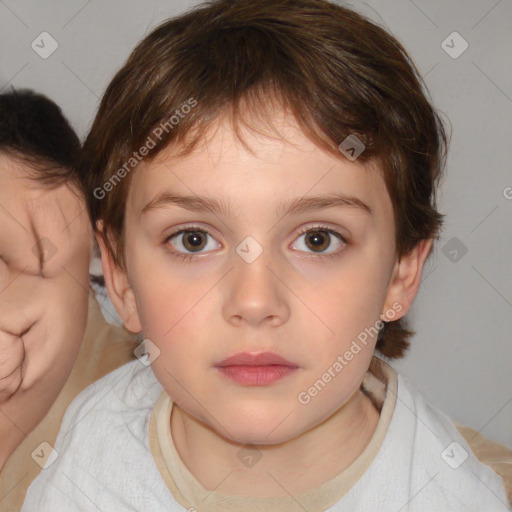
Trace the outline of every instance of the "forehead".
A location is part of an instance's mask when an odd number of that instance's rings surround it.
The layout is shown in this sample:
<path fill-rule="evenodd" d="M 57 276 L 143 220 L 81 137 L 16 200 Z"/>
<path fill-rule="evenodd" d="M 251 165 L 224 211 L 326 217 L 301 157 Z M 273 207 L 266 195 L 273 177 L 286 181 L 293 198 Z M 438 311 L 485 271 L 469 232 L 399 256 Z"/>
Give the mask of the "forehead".
<path fill-rule="evenodd" d="M 142 162 L 133 174 L 128 196 L 128 208 L 139 215 L 148 202 L 163 191 L 168 190 L 182 194 L 215 197 L 231 207 L 233 212 L 257 204 L 265 208 L 300 197 L 331 193 L 340 193 L 358 198 L 381 214 L 390 213 L 392 209 L 391 202 L 381 175 L 374 162 L 350 161 L 340 153 L 339 157 L 320 148 L 304 134 L 292 115 L 276 110 L 271 124 L 279 130 L 272 133 L 262 120 L 241 129 L 241 141 L 227 117 L 221 117 L 210 128 L 193 152 L 184 156 L 176 156 L 177 152 L 173 147 L 164 148 L 151 162 Z"/>

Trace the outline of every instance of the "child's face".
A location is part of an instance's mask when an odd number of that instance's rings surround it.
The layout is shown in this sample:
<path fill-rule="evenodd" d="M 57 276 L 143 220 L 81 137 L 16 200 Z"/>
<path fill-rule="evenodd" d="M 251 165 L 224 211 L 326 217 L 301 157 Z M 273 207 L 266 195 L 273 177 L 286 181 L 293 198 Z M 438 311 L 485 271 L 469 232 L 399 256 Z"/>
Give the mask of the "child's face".
<path fill-rule="evenodd" d="M 367 328 L 373 327 L 387 310 L 392 309 L 395 321 L 407 311 L 410 301 L 401 293 L 394 253 L 395 236 L 392 205 L 384 183 L 378 173 L 360 163 L 329 155 L 309 141 L 288 116 L 282 118 L 282 132 L 288 141 L 273 140 L 247 131 L 246 139 L 256 153 L 255 157 L 236 140 L 228 124 L 220 124 L 213 137 L 189 156 L 176 159 L 167 150 L 149 164 L 142 163 L 133 176 L 126 208 L 125 240 L 128 281 L 119 270 L 117 306 L 129 329 L 142 332 L 161 352 L 152 365 L 155 374 L 173 400 L 186 411 L 225 437 L 241 443 L 277 443 L 288 440 L 319 424 L 356 394 L 373 354 L 376 336 L 354 348 L 353 341 Z M 255 353 L 272 352 L 294 364 L 278 380 L 249 386 L 250 378 L 275 379 L 276 371 L 220 371 L 216 364 L 239 352 Z M 342 193 L 366 204 L 372 213 L 357 205 L 305 208 L 286 215 L 286 208 L 311 198 Z M 188 208 L 166 201 L 166 194 L 188 196 Z M 307 391 L 328 371 L 334 376 L 316 393 Z M 202 199 L 221 205 L 222 211 L 205 210 Z M 346 244 L 332 234 L 318 233 L 318 229 L 331 229 L 347 240 Z M 170 236 L 184 229 L 194 229 L 195 234 Z M 352 348 L 353 358 L 337 359 Z M 238 380 L 225 376 L 231 372 Z"/>
<path fill-rule="evenodd" d="M 84 203 L 66 184 L 52 189 L 27 177 L 27 170 L 24 165 L 4 155 L 0 155 L 0 349 L 3 355 L 0 364 L 0 402 L 16 392 L 25 393 L 30 390 L 37 395 L 34 411 L 52 403 L 62 388 L 74 363 L 85 329 L 88 305 L 88 271 L 93 238 Z"/>

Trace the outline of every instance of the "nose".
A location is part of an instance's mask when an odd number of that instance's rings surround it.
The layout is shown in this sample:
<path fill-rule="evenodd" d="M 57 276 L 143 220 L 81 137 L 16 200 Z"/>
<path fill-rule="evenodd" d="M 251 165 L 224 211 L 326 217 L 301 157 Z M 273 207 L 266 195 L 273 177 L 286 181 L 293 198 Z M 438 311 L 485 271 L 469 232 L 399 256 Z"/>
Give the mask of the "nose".
<path fill-rule="evenodd" d="M 223 313 L 226 321 L 236 326 L 240 326 L 245 323 L 252 326 L 265 325 L 275 327 L 287 321 L 290 315 L 290 311 L 288 298 L 289 290 L 283 283 L 285 279 L 279 273 L 277 262 L 271 258 L 270 253 L 264 252 L 250 263 L 236 253 L 233 258 L 235 267 L 227 278 L 226 295 L 223 308 Z"/>

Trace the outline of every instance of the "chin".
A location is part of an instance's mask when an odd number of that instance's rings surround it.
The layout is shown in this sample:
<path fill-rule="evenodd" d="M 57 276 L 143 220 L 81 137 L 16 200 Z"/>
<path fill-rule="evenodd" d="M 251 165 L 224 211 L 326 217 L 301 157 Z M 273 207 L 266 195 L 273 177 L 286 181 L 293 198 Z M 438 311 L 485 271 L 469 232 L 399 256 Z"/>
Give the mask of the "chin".
<path fill-rule="evenodd" d="M 242 412 L 238 412 L 235 417 L 228 417 L 220 423 L 225 425 L 229 433 L 216 431 L 222 436 L 226 436 L 230 441 L 241 444 L 268 445 L 280 444 L 285 442 L 300 434 L 297 431 L 297 423 L 293 418 L 293 414 L 287 417 L 281 413 L 264 415 L 260 415 L 256 418 L 254 414 L 244 416 Z"/>
<path fill-rule="evenodd" d="M 230 430 L 231 436 L 227 439 L 234 443 L 242 445 L 256 445 L 254 446 L 262 445 L 276 445 L 281 444 L 291 439 L 292 436 L 287 436 L 285 432 L 277 436 L 273 434 L 269 436 L 269 431 L 261 431 L 254 429 L 237 429 L 236 431 Z"/>

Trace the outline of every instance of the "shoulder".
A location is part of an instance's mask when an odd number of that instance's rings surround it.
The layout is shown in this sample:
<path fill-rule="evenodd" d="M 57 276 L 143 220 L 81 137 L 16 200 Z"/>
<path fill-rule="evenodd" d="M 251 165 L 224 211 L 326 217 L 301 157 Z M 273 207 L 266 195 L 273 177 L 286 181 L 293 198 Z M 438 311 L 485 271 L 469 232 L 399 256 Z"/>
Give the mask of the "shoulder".
<path fill-rule="evenodd" d="M 402 461 L 408 468 L 408 481 L 413 495 L 415 489 L 419 494 L 414 498 L 417 504 L 431 505 L 435 503 L 466 510 L 483 510 L 492 511 L 507 510 L 506 505 L 507 501 L 504 487 L 501 477 L 490 468 L 479 461 L 450 418 L 421 394 L 419 390 L 403 375 L 398 374 L 397 400 L 388 433 L 393 442 L 387 445 L 402 446 L 404 451 Z"/>
<path fill-rule="evenodd" d="M 159 485 L 160 480 L 149 449 L 148 430 L 152 410 L 163 389 L 150 368 L 136 360 L 122 366 L 88 387 L 75 398 L 67 410 L 56 441 L 51 465 L 47 466 L 29 488 L 23 510 L 54 511 L 67 509 L 93 510 L 91 500 L 98 506 L 102 504 L 112 511 L 123 510 L 124 499 L 141 506 L 140 500 L 148 498 L 140 495 L 141 483 L 147 480 L 148 485 L 155 488 L 156 496 L 168 499 L 167 490 Z"/>
<path fill-rule="evenodd" d="M 61 427 L 61 433 L 66 433 L 77 428 L 83 429 L 86 425 L 98 422 L 111 421 L 113 417 L 121 417 L 125 413 L 148 410 L 152 408 L 162 391 L 162 387 L 154 375 L 150 367 L 144 366 L 138 359 L 125 364 L 93 383 L 76 396 L 67 409 Z"/>
<path fill-rule="evenodd" d="M 101 459 L 107 445 L 117 443 L 111 437 L 126 431 L 125 425 L 129 423 L 132 435 L 141 438 L 147 429 L 151 412 L 163 389 L 153 373 L 151 367 L 144 366 L 138 359 L 124 365 L 108 374 L 89 386 L 74 399 L 66 411 L 54 448 L 78 457 L 80 453 L 86 451 L 89 459 L 95 454 Z"/>

